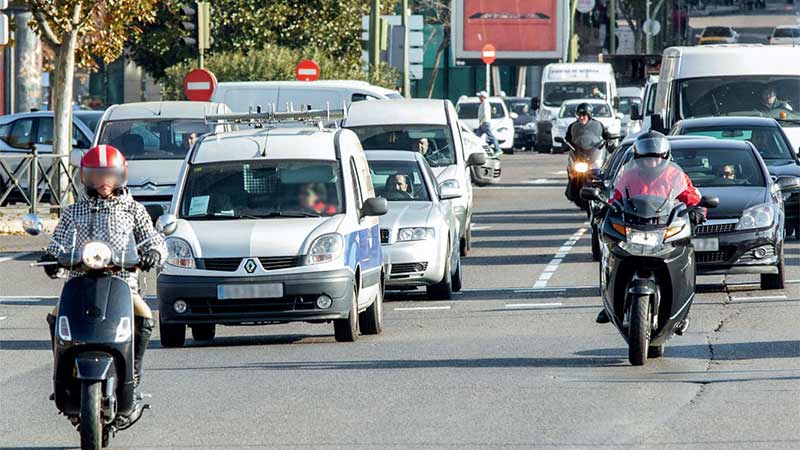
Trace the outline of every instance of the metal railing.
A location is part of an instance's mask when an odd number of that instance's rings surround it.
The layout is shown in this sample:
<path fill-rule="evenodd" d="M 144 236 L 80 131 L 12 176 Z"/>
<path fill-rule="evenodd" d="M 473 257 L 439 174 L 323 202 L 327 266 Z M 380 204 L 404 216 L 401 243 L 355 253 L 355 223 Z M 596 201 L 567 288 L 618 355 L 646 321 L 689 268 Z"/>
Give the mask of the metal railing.
<path fill-rule="evenodd" d="M 31 213 L 36 213 L 45 196 L 49 192 L 50 196 L 47 208 L 65 208 L 70 203 L 70 197 L 76 199 L 81 195 L 75 180 L 77 172 L 68 164 L 68 157 L 46 153 L 42 155 L 34 145 L 29 153 L 14 154 L 10 153 L 0 154 L 0 205 L 4 204 L 12 194 L 17 193 L 20 200 L 27 204 Z M 65 181 L 63 192 L 59 187 Z M 50 160 L 49 167 L 42 163 Z"/>

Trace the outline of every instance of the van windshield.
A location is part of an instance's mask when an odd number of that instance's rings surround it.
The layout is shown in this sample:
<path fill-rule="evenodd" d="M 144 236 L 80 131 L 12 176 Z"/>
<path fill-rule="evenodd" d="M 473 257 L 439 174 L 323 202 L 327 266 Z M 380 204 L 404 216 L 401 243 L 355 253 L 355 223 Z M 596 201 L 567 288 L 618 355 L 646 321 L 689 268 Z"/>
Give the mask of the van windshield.
<path fill-rule="evenodd" d="M 800 120 L 800 76 L 778 76 L 763 75 L 759 76 L 716 76 L 681 80 L 677 81 L 678 111 L 678 119 L 696 117 L 723 116 L 746 116 L 769 117 L 777 119 L 784 125 L 791 125 Z"/>
<path fill-rule="evenodd" d="M 454 165 L 456 162 L 452 136 L 449 128 L 445 125 L 375 125 L 369 126 L 348 127 L 357 134 L 365 150 L 394 150 L 417 151 L 423 154 L 431 167 L 440 167 Z"/>
<path fill-rule="evenodd" d="M 607 96 L 606 84 L 602 82 L 545 82 L 543 88 L 543 101 L 544 105 L 552 107 L 558 107 L 566 100 L 590 98 L 606 100 Z"/>
<path fill-rule="evenodd" d="M 192 146 L 199 136 L 214 131 L 214 125 L 207 124 L 201 119 L 194 120 L 180 119 L 152 120 L 133 119 L 109 121 L 102 124 L 98 144 L 107 144 L 118 148 L 128 160 L 150 160 L 183 159 L 188 150 Z"/>
<path fill-rule="evenodd" d="M 319 217 L 330 216 L 343 212 L 343 195 L 337 163 L 325 161 L 262 160 L 258 161 L 239 161 L 193 165 L 188 172 L 179 210 L 180 217 L 192 220 L 213 220 L 294 217 Z"/>

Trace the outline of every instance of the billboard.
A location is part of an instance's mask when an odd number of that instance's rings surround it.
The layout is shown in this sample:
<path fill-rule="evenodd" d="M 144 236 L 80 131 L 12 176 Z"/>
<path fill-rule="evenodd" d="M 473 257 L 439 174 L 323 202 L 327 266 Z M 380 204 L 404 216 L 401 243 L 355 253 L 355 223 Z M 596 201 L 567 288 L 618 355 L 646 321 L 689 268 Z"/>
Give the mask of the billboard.
<path fill-rule="evenodd" d="M 451 16 L 451 25 L 454 54 L 455 60 L 480 61 L 480 50 L 486 44 L 492 44 L 497 50 L 497 58 L 499 62 L 508 61 L 515 62 L 545 60 L 556 60 L 564 58 L 567 46 L 567 30 L 569 22 L 569 2 L 565 0 L 454 0 Z"/>

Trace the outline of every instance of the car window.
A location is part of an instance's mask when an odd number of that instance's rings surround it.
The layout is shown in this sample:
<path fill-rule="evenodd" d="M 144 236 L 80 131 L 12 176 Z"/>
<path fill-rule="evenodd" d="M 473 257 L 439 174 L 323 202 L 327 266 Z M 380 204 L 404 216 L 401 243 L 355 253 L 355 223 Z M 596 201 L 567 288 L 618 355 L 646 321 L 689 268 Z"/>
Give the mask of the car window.
<path fill-rule="evenodd" d="M 481 103 L 475 102 L 468 102 L 466 103 L 460 103 L 456 105 L 456 109 L 459 119 L 475 120 L 478 116 L 478 109 Z M 490 102 L 492 118 L 503 118 L 506 116 L 502 104 L 498 102 Z"/>
<path fill-rule="evenodd" d="M 104 123 L 98 140 L 98 144 L 110 144 L 122 151 L 128 160 L 146 160 L 183 159 L 188 150 L 198 137 L 214 130 L 214 125 L 208 124 L 203 119 L 182 119 L 148 120 L 133 119 L 129 120 L 108 121 Z"/>
<path fill-rule="evenodd" d="M 371 161 L 369 164 L 373 187 L 377 196 L 381 196 L 390 201 L 430 201 L 430 196 L 418 163 L 414 161 Z"/>
<path fill-rule="evenodd" d="M 640 113 L 641 111 L 642 99 L 638 97 L 620 97 L 620 99 L 618 111 L 623 114 L 627 115 L 631 115 L 631 109 L 632 105 L 638 105 Z"/>
<path fill-rule="evenodd" d="M 38 120 L 36 139 L 37 144 L 49 145 L 53 145 L 54 139 L 53 135 L 54 131 L 54 121 L 52 117 L 40 117 Z M 79 128 L 73 123 L 72 134 L 72 138 L 76 143 L 75 147 L 82 149 L 87 149 L 91 147 L 91 142 Z"/>
<path fill-rule="evenodd" d="M 749 141 L 757 148 L 763 159 L 768 160 L 778 160 L 794 159 L 789 148 L 780 132 L 776 127 L 722 128 L 689 129 L 681 129 L 681 134 L 696 136 L 707 136 L 722 139 Z"/>
<path fill-rule="evenodd" d="M 12 147 L 21 148 L 30 148 L 31 145 L 35 143 L 34 128 L 34 118 L 26 118 L 24 119 L 20 119 L 12 123 L 10 131 L 6 142 Z"/>
<path fill-rule="evenodd" d="M 678 164 L 698 188 L 709 187 L 744 186 L 766 186 L 766 181 L 763 175 L 761 167 L 753 152 L 748 148 L 705 148 L 701 149 L 680 149 L 672 152 L 673 161 Z"/>
<path fill-rule="evenodd" d="M 379 100 L 377 97 L 370 95 L 359 93 L 353 93 L 351 98 L 351 102 L 368 101 L 375 100 Z"/>
<path fill-rule="evenodd" d="M 791 121 L 800 120 L 797 110 L 800 105 L 800 76 L 746 75 L 748 76 L 714 76 L 679 80 L 677 83 L 678 119 L 694 117 L 723 116 L 752 116 L 769 117 L 781 120 L 786 119 L 788 125 L 794 125 Z"/>
<path fill-rule="evenodd" d="M 553 107 L 561 106 L 564 101 L 583 98 L 606 99 L 607 95 L 606 83 L 602 82 L 546 82 L 543 86 L 543 105 Z"/>
<path fill-rule="evenodd" d="M 456 162 L 451 129 L 446 125 L 376 125 L 368 126 L 349 127 L 359 136 L 364 150 L 393 150 L 416 151 L 422 153 L 430 165 L 434 167 L 454 165 Z"/>
<path fill-rule="evenodd" d="M 325 161 L 255 160 L 193 165 L 188 171 L 186 184 L 182 196 L 180 211 L 181 217 L 208 220 L 221 220 L 231 217 L 249 217 L 270 218 L 285 215 L 331 216 L 343 212 L 343 196 L 337 163 Z"/>
<path fill-rule="evenodd" d="M 707 27 L 702 35 L 705 37 L 731 37 L 732 35 L 731 29 L 727 27 Z"/>
<path fill-rule="evenodd" d="M 0 124 L 0 140 L 7 142 L 11 128 L 12 123 L 7 123 L 9 124 Z"/>
<path fill-rule="evenodd" d="M 350 162 L 351 180 L 352 187 L 355 197 L 355 204 L 358 210 L 361 210 L 363 203 L 363 199 L 364 199 L 358 178 L 358 172 L 355 161 L 351 156 Z"/>

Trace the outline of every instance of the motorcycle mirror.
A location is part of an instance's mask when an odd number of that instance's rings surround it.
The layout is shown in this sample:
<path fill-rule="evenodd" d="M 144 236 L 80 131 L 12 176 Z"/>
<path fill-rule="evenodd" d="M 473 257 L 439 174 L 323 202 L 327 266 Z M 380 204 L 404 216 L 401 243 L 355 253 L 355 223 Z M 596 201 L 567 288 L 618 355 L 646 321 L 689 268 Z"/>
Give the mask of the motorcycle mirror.
<path fill-rule="evenodd" d="M 582 188 L 580 192 L 580 196 L 583 200 L 592 201 L 596 201 L 601 202 L 603 201 L 602 196 L 599 189 L 593 187 L 587 186 Z"/>
<path fill-rule="evenodd" d="M 701 206 L 707 208 L 715 208 L 719 205 L 720 201 L 718 197 L 714 196 L 703 196 L 700 201 L 699 206 Z"/>
<path fill-rule="evenodd" d="M 26 233 L 32 236 L 38 236 L 44 232 L 44 227 L 43 223 L 41 219 L 38 215 L 31 213 L 25 215 L 22 219 L 22 227 Z"/>
<path fill-rule="evenodd" d="M 156 224 L 156 230 L 166 236 L 173 234 L 177 228 L 177 217 L 172 214 L 163 214 L 157 219 Z"/>
<path fill-rule="evenodd" d="M 564 143 L 565 145 L 565 139 L 563 137 L 559 136 L 554 138 L 554 141 L 563 145 Z"/>

